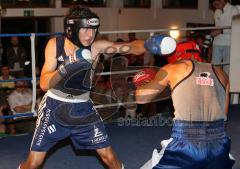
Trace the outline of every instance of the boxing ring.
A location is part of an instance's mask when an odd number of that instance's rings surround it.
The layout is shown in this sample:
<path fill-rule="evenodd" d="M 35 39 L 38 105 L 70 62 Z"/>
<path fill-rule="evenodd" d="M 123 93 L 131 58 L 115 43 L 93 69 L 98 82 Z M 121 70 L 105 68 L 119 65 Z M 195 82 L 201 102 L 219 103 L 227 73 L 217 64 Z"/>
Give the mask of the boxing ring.
<path fill-rule="evenodd" d="M 120 160 L 124 162 L 126 169 L 138 169 L 151 157 L 153 148 L 160 147 L 160 141 L 164 139 L 168 139 L 171 131 L 171 119 L 158 115 L 153 117 L 152 121 L 143 118 L 131 119 L 119 119 L 111 121 L 110 123 L 106 120 L 107 131 L 110 137 L 111 143 L 113 148 L 116 152 Z M 239 72 L 240 58 L 237 54 L 240 53 L 238 45 L 240 44 L 240 18 L 233 19 L 232 34 L 231 58 L 230 63 L 222 63 L 225 64 L 230 64 L 230 76 L 231 84 L 230 91 L 235 94 L 233 101 L 236 105 L 230 105 L 228 132 L 232 140 L 232 154 L 236 159 L 236 164 L 234 165 L 234 169 L 240 169 L 240 146 L 239 148 L 240 136 L 236 133 L 240 133 L 240 128 L 238 125 L 240 121 L 239 111 L 240 107 L 238 103 L 240 88 L 240 81 L 238 77 Z M 57 144 L 50 152 L 44 164 L 44 169 L 63 169 L 67 168 L 76 169 L 103 169 L 102 163 L 94 151 L 75 151 L 72 147 L 70 140 L 66 139 Z M 18 135 L 7 135 L 0 138 L 0 169 L 8 169 L 17 168 L 20 162 L 26 159 L 31 141 L 32 137 L 31 132 Z M 37 98 L 37 84 L 39 79 L 36 75 L 35 66 L 36 66 L 35 39 L 36 36 L 48 36 L 62 34 L 60 33 L 51 34 L 49 33 L 35 33 L 31 34 L 0 34 L 0 37 L 22 36 L 29 37 L 31 42 L 31 56 L 32 78 L 15 79 L 10 81 L 17 81 L 22 80 L 31 81 L 32 85 L 32 105 L 31 112 L 4 116 L 0 116 L 1 119 L 5 119 L 23 117 L 35 117 L 36 115 L 35 106 Z M 137 33 L 147 33 L 151 36 L 158 32 L 165 32 L 171 30 L 178 30 L 182 31 L 195 30 L 207 30 L 216 29 L 216 27 L 203 27 L 199 28 L 162 29 L 142 30 L 110 31 L 103 31 L 99 34 L 121 34 L 134 32 Z M 98 109 L 112 107 L 116 107 L 134 104 L 136 102 L 115 102 L 117 103 L 99 104 L 94 107 Z M 104 76 L 114 74 L 124 74 L 123 70 L 114 72 L 104 72 L 98 74 Z M 125 73 L 134 73 L 138 70 L 129 70 Z M 169 99 L 169 97 L 165 97 L 161 99 L 164 100 Z M 226 29 L 231 29 L 228 27 L 223 27 Z"/>

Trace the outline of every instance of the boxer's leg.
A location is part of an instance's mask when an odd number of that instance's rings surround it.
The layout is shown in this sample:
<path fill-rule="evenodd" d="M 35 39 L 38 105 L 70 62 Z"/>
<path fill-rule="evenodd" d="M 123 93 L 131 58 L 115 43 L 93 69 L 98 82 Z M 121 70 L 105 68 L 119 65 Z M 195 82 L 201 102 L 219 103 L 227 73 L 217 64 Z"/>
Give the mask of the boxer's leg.
<path fill-rule="evenodd" d="M 43 162 L 45 158 L 46 154 L 46 152 L 42 152 L 30 151 L 28 158 L 25 162 L 21 163 L 21 166 L 20 164 L 19 169 L 37 169 Z"/>
<path fill-rule="evenodd" d="M 122 169 L 123 167 L 120 161 L 118 160 L 116 155 L 113 150 L 110 146 L 107 147 L 99 149 L 96 150 L 99 155 L 103 161 L 109 168 L 110 169 Z"/>

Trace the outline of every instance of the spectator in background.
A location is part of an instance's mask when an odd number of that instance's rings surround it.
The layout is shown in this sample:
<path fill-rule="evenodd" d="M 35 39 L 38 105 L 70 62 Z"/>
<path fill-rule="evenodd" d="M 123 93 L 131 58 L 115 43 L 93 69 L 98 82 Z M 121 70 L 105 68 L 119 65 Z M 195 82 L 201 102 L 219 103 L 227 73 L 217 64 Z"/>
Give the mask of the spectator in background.
<path fill-rule="evenodd" d="M 143 64 L 145 65 L 143 66 L 154 66 L 154 61 L 155 63 L 154 57 L 150 52 L 146 51 L 144 54 L 143 58 L 144 60 Z"/>
<path fill-rule="evenodd" d="M 5 120 L 1 118 L 0 119 L 0 137 L 6 133 L 6 125 L 4 124 Z M 3 116 L 4 114 L 4 110 L 3 112 L 4 108 L 3 106 L 0 106 L 0 116 Z"/>
<path fill-rule="evenodd" d="M 27 83 L 26 81 L 16 81 L 15 84 L 16 89 L 9 95 L 8 100 L 8 101 L 12 114 L 22 113 L 31 112 L 32 100 L 32 93 L 31 89 L 28 88 Z M 15 126 L 16 130 L 22 132 L 33 132 L 35 127 L 35 122 L 29 119 L 23 118 L 28 121 L 26 121 L 23 123 L 16 123 Z"/>
<path fill-rule="evenodd" d="M 133 33 L 128 33 L 128 36 L 129 42 L 133 41 L 137 39 L 136 37 L 136 33 L 132 32 Z"/>
<path fill-rule="evenodd" d="M 229 29 L 216 29 L 211 32 L 210 35 L 214 37 L 213 45 L 212 62 L 214 64 L 225 63 L 229 63 L 230 61 L 230 52 L 231 34 L 231 30 Z M 231 26 L 233 16 L 239 14 L 239 11 L 237 7 L 230 4 L 228 0 L 212 0 L 212 4 L 215 9 L 216 9 L 214 15 L 215 22 L 215 26 L 219 27 L 230 26 Z M 224 70 L 228 75 L 229 71 L 229 65 L 224 65 L 223 68 Z"/>
<path fill-rule="evenodd" d="M 3 55 L 3 47 L 0 39 L 0 66 L 2 66 L 3 62 L 3 57 L 2 59 Z"/>
<path fill-rule="evenodd" d="M 24 64 L 27 56 L 26 51 L 24 47 L 20 47 L 19 45 L 19 41 L 18 37 L 11 37 L 10 41 L 12 46 L 8 47 L 6 50 L 6 57 L 8 65 L 10 69 L 13 69 L 13 71 L 22 72 L 23 72 L 24 68 Z"/>
<path fill-rule="evenodd" d="M 14 78 L 14 77 L 10 75 L 9 68 L 8 66 L 4 65 L 3 65 L 1 69 L 2 76 L 0 76 L 0 80 L 13 80 Z M 1 90 L 3 88 L 11 89 L 14 89 L 15 85 L 15 83 L 13 82 L 0 82 L 0 86 Z"/>
<path fill-rule="evenodd" d="M 143 54 L 139 56 L 140 55 L 136 56 L 135 56 L 131 54 L 130 55 L 126 55 L 126 56 L 128 60 L 128 66 L 143 66 L 144 60 L 144 56 Z M 136 33 L 128 33 L 128 38 L 129 40 L 127 41 L 131 42 L 135 40 L 137 40 L 136 35 Z"/>
<path fill-rule="evenodd" d="M 7 99 L 8 95 L 15 87 L 15 83 L 13 82 L 0 82 L 0 108 L 1 110 L 5 110 L 6 107 L 8 107 L 8 103 Z M 8 66 L 3 65 L 1 69 L 1 73 L 2 75 L 0 76 L 0 80 L 12 80 L 15 78 L 9 74 L 9 70 Z"/>
<path fill-rule="evenodd" d="M 14 89 L 15 85 L 15 83 L 13 82 L 0 82 L 0 116 L 6 115 L 10 115 L 8 113 L 8 103 L 7 98 L 9 93 Z M 7 126 L 6 127 L 5 122 L 7 122 L 10 120 L 0 119 L 0 133 L 4 134 L 8 133 L 13 134 L 13 132 L 12 128 L 13 128 L 11 124 Z M 4 65 L 1 68 L 1 70 L 2 76 L 0 76 L 0 80 L 11 80 L 15 78 L 9 75 L 9 70 L 8 66 Z"/>
<path fill-rule="evenodd" d="M 22 113 L 27 112 L 31 110 L 32 96 L 32 91 L 27 86 L 27 82 L 23 81 L 16 81 L 15 85 L 16 89 L 9 95 L 8 99 L 10 108 L 13 113 L 13 114 L 18 113 Z"/>

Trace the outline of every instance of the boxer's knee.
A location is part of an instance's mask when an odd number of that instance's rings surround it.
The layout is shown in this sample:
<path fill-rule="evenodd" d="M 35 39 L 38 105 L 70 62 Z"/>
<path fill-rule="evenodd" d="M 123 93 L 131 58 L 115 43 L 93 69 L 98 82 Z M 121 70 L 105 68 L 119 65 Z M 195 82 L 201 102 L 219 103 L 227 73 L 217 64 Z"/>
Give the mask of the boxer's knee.
<path fill-rule="evenodd" d="M 107 148 L 98 149 L 97 152 L 103 161 L 103 162 L 109 166 L 119 166 L 115 168 L 120 168 L 121 165 L 119 160 L 117 158 L 114 152 L 111 147 L 107 147 Z"/>
<path fill-rule="evenodd" d="M 116 157 L 114 153 L 110 150 L 105 150 L 107 151 L 102 152 L 100 155 L 103 161 L 108 163 L 111 162 L 115 161 L 116 159 Z"/>

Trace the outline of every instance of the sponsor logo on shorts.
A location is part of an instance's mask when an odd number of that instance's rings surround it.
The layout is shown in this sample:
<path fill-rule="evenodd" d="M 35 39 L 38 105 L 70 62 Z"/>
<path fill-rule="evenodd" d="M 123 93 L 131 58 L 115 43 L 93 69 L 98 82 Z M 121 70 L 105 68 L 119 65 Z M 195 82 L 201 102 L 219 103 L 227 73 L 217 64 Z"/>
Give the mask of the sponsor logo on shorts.
<path fill-rule="evenodd" d="M 47 127 L 49 128 L 47 128 L 50 135 L 51 134 L 53 133 L 56 132 L 56 128 L 54 124 L 51 125 Z"/>
<path fill-rule="evenodd" d="M 214 80 L 211 78 L 210 77 L 211 73 L 209 72 L 201 72 L 199 75 L 199 77 L 196 77 L 196 83 L 197 85 L 206 86 L 214 86 Z"/>
<path fill-rule="evenodd" d="M 94 126 L 94 136 L 92 140 L 92 143 L 95 144 L 96 144 L 106 141 L 106 140 L 108 136 L 106 134 L 104 135 L 103 133 L 98 127 Z"/>
<path fill-rule="evenodd" d="M 50 115 L 51 110 L 49 109 L 48 108 L 45 114 L 43 118 L 42 116 L 42 126 L 39 127 L 41 127 L 38 135 L 37 136 L 37 140 L 36 145 L 39 146 L 40 146 L 43 138 L 48 127 L 48 126 Z"/>

